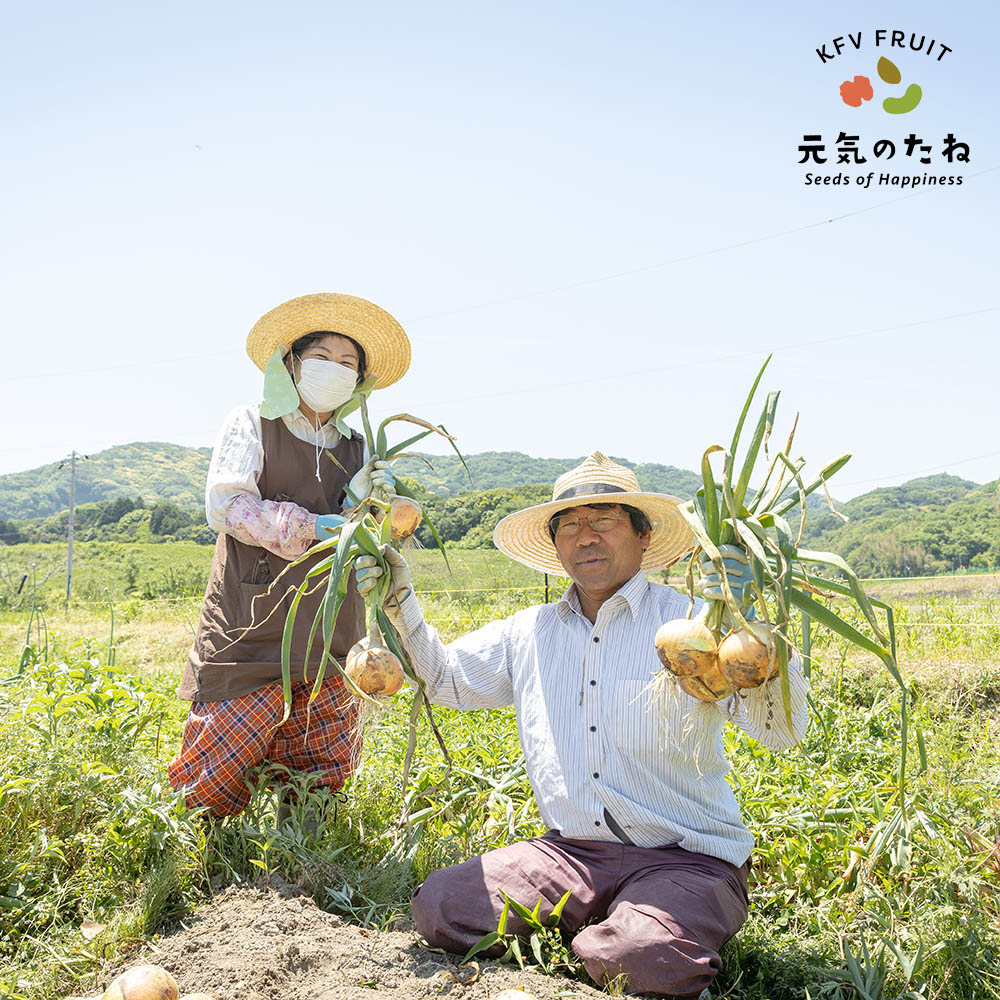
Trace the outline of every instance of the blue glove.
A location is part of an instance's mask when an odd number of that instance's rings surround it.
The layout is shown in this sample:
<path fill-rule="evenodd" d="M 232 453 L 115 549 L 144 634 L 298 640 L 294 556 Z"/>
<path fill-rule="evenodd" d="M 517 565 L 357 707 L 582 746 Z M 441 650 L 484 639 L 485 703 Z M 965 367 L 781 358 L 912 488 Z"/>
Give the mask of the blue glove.
<path fill-rule="evenodd" d="M 353 506 L 365 499 L 374 490 L 380 490 L 383 495 L 393 495 L 395 491 L 395 479 L 388 462 L 376 459 L 372 459 L 353 476 L 347 487 L 347 502 Z"/>
<path fill-rule="evenodd" d="M 745 549 L 735 545 L 719 545 L 719 551 L 722 556 L 728 582 L 733 595 L 741 602 L 744 619 L 752 620 L 755 615 L 753 605 L 752 572 Z M 702 596 L 707 600 L 724 600 L 720 577 L 710 559 L 705 558 L 700 565 L 702 588 Z"/>
<path fill-rule="evenodd" d="M 334 529 L 345 523 L 346 518 L 336 514 L 317 515 L 315 527 L 315 538 L 322 540 L 329 539 L 331 534 Z"/>

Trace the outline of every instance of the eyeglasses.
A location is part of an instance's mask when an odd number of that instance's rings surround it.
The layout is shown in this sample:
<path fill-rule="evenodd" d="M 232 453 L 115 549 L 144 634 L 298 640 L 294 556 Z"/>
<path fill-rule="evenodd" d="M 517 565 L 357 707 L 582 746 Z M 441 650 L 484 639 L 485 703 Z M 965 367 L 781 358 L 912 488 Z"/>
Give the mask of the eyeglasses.
<path fill-rule="evenodd" d="M 602 513 L 598 515 L 588 516 L 584 518 L 574 515 L 559 516 L 553 519 L 553 526 L 556 537 L 563 538 L 570 538 L 575 536 L 580 532 L 584 519 L 594 532 L 603 533 L 613 530 L 626 515 L 615 513 Z"/>

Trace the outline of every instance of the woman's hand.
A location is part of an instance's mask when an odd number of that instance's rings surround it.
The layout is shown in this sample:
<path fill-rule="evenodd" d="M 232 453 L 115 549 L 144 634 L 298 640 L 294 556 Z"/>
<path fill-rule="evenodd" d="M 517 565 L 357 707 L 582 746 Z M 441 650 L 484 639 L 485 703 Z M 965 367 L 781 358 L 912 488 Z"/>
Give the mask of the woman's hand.
<path fill-rule="evenodd" d="M 336 514 L 327 514 L 323 515 L 317 515 L 315 527 L 315 538 L 322 540 L 329 539 L 334 530 L 346 522 L 346 518 Z"/>
<path fill-rule="evenodd" d="M 384 498 L 395 494 L 395 479 L 388 462 L 377 459 L 372 459 L 352 477 L 347 487 L 348 502 L 355 507 L 376 490 L 380 491 Z"/>

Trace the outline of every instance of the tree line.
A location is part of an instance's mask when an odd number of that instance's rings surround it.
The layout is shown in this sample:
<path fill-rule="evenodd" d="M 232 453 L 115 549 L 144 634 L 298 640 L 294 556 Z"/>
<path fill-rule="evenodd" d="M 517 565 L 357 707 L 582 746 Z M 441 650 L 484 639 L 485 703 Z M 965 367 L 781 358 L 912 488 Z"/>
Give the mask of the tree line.
<path fill-rule="evenodd" d="M 170 501 L 144 502 L 142 498 L 118 497 L 110 500 L 81 504 L 75 508 L 74 537 L 81 541 L 149 542 L 187 540 L 202 544 L 214 544 L 216 535 L 205 522 L 203 510 L 184 508 Z M 64 510 L 51 516 L 22 520 L 0 521 L 0 544 L 36 543 L 65 541 L 68 533 L 69 510 Z"/>
<path fill-rule="evenodd" d="M 848 521 L 819 506 L 809 508 L 803 541 L 811 548 L 831 550 L 843 556 L 861 576 L 894 577 L 930 575 L 959 570 L 988 570 L 1000 567 L 1000 480 L 983 486 L 943 474 L 871 492 L 842 505 Z M 403 480 L 425 508 L 426 518 L 416 537 L 425 548 L 438 545 L 428 524 L 432 522 L 443 542 L 458 548 L 492 548 L 492 533 L 499 519 L 514 511 L 550 500 L 552 485 L 538 484 L 469 491 L 446 496 L 435 495 L 405 476 Z M 144 502 L 141 498 L 121 497 L 77 506 L 74 536 L 81 540 L 136 542 L 186 540 L 213 545 L 217 535 L 208 528 L 201 509 L 183 507 L 170 501 Z M 68 511 L 24 521 L 0 521 L 0 545 L 22 542 L 57 542 L 66 540 Z"/>

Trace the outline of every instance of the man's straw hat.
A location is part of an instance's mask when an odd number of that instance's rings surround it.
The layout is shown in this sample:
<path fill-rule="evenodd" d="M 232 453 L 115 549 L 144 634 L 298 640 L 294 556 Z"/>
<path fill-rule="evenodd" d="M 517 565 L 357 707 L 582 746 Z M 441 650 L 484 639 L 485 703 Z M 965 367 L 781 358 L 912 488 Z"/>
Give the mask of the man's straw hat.
<path fill-rule="evenodd" d="M 600 452 L 594 451 L 578 466 L 561 475 L 555 482 L 552 501 L 510 514 L 497 523 L 493 536 L 496 547 L 513 559 L 541 572 L 558 575 L 567 575 L 546 528 L 553 515 L 564 509 L 596 503 L 619 503 L 640 509 L 647 515 L 652 526 L 650 544 L 640 564 L 644 571 L 652 571 L 668 567 L 693 548 L 695 542 L 677 507 L 684 501 L 670 495 L 642 492 L 634 471 L 612 461 Z"/>
<path fill-rule="evenodd" d="M 346 335 L 359 343 L 365 351 L 368 374 L 378 375 L 374 388 L 383 388 L 399 380 L 408 369 L 411 355 L 408 337 L 398 322 L 387 312 L 369 301 L 359 297 L 337 293 L 314 293 L 289 300 L 273 309 L 260 318 L 248 335 L 246 352 L 258 367 L 263 371 L 277 346 L 286 351 L 294 341 L 305 334 L 323 331 Z"/>

